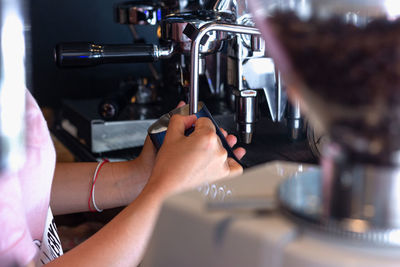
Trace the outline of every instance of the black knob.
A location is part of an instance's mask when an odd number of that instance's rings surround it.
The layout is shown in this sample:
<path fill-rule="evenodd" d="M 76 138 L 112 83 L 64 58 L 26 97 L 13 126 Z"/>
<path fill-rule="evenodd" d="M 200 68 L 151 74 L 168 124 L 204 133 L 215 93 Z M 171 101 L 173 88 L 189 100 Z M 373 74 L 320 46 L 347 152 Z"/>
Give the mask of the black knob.
<path fill-rule="evenodd" d="M 197 36 L 199 33 L 200 32 L 198 28 L 191 23 L 187 23 L 183 31 L 183 35 L 184 34 L 193 41 L 194 41 Z M 201 46 L 202 45 L 205 45 L 209 38 L 209 35 L 205 34 L 200 41 Z"/>
<path fill-rule="evenodd" d="M 129 87 L 114 91 L 109 94 L 103 98 L 100 102 L 98 106 L 98 110 L 99 114 L 103 119 L 108 120 L 114 120 L 118 118 L 118 117 L 130 102 L 136 88 L 134 87 Z"/>

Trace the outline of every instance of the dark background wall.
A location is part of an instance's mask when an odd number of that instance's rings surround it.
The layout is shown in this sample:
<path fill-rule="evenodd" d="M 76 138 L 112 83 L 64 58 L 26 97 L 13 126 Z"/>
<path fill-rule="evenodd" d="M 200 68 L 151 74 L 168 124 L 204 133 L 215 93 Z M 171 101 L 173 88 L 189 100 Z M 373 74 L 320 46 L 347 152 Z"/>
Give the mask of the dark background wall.
<path fill-rule="evenodd" d="M 149 76 L 148 65 L 144 63 L 132 64 L 112 64 L 87 68 L 69 69 L 60 69 L 55 66 L 53 52 L 57 43 L 63 42 L 88 41 L 107 44 L 130 43 L 134 40 L 127 25 L 120 25 L 114 21 L 114 5 L 123 1 L 113 0 L 92 1 L 82 0 L 63 0 L 59 1 L 49 0 L 36 0 L 31 2 L 31 19 L 32 59 L 32 86 L 31 90 L 41 106 L 46 106 L 56 108 L 60 105 L 60 101 L 65 98 L 76 99 L 98 97 L 116 88 L 120 80 L 131 76 L 136 77 L 140 75 Z M 139 26 L 136 31 L 149 43 L 157 43 L 156 28 L 152 26 Z"/>

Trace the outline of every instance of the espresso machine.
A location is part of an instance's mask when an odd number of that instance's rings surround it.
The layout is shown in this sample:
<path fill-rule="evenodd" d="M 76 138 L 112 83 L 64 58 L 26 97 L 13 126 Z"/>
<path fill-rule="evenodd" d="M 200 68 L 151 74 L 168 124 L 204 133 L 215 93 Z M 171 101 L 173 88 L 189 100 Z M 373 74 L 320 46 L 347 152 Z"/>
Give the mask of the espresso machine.
<path fill-rule="evenodd" d="M 209 1 L 203 11 L 194 11 L 168 15 L 162 22 L 162 31 L 164 39 L 170 40 L 179 45 L 179 51 L 182 55 L 182 64 L 181 68 L 184 73 L 189 73 L 183 77 L 190 76 L 190 81 L 181 83 L 189 84 L 191 113 L 196 113 L 199 94 L 199 77 L 205 74 L 211 92 L 218 95 L 225 95 L 235 111 L 235 120 L 237 124 L 237 130 L 243 143 L 251 143 L 254 127 L 258 117 L 258 102 L 260 91 L 264 93 L 272 120 L 278 122 L 282 120 L 287 102 L 287 98 L 280 79 L 280 75 L 271 59 L 267 54 L 264 40 L 260 36 L 259 30 L 255 28 L 254 23 L 248 9 L 246 1 Z M 288 122 L 292 139 L 299 139 L 303 130 L 302 119 L 298 105 L 293 105 L 289 110 Z M 187 54 L 191 57 L 188 65 Z M 225 64 L 221 62 L 225 55 Z M 226 79 L 221 79 L 225 73 Z M 207 64 L 211 61 L 215 64 Z M 186 65 L 190 68 L 185 70 Z M 226 43 L 225 51 L 223 46 Z M 214 73 L 213 77 L 209 73 Z"/>
<path fill-rule="evenodd" d="M 168 106 L 158 109 L 158 113 L 150 112 L 148 108 L 142 113 L 153 114 L 151 118 L 142 115 L 140 123 L 126 115 L 134 113 L 129 105 L 143 99 L 142 103 L 152 103 L 154 94 L 163 96 L 159 103 L 176 103 L 180 98 L 190 104 L 191 114 L 196 112 L 199 98 L 203 99 L 214 116 L 234 114 L 238 136 L 243 143 L 247 144 L 251 142 L 256 123 L 260 115 L 259 107 L 267 108 L 261 112 L 268 113 L 273 122 L 280 123 L 285 121 L 291 141 L 304 139 L 306 130 L 298 101 L 294 100 L 289 103 L 281 76 L 268 52 L 268 44 L 261 36 L 250 13 L 247 1 L 225 1 L 179 1 L 149 2 L 133 1 L 121 3 L 115 6 L 116 22 L 128 26 L 136 43 L 128 44 L 60 43 L 55 50 L 56 63 L 60 68 L 94 66 L 99 64 L 147 62 L 152 77 L 141 79 L 132 83 L 135 88 L 145 88 L 141 90 L 126 90 L 118 94 L 123 100 L 103 101 L 100 112 L 101 118 L 91 123 L 90 129 L 86 127 L 90 135 L 85 134 L 86 142 L 90 144 L 92 152 L 98 153 L 138 145 L 143 141 L 146 134 L 144 129 L 160 116 L 174 107 Z M 156 25 L 159 44 L 147 44 L 141 43 L 135 27 Z M 143 129 L 141 138 L 133 140 L 129 134 L 135 128 Z M 126 139 L 120 137 L 118 143 L 110 144 L 110 140 L 117 140 L 109 136 L 125 132 Z M 154 66 L 155 61 L 161 61 L 161 71 Z M 123 112 L 123 119 L 117 118 Z"/>
<path fill-rule="evenodd" d="M 347 0 L 334 1 L 324 0 L 250 0 L 252 13 L 263 38 L 268 41 L 270 54 L 282 75 L 288 97 L 297 99 L 308 118 L 329 135 L 329 142 L 324 148 L 319 164 L 312 165 L 279 161 L 271 162 L 245 171 L 242 176 L 200 186 L 197 190 L 188 191 L 170 198 L 165 203 L 143 262 L 143 266 L 316 266 L 398 266 L 400 261 L 399 214 L 399 164 L 398 160 L 399 142 L 399 95 L 400 75 L 396 67 L 400 25 L 400 8 L 396 1 L 373 0 L 369 1 Z"/>

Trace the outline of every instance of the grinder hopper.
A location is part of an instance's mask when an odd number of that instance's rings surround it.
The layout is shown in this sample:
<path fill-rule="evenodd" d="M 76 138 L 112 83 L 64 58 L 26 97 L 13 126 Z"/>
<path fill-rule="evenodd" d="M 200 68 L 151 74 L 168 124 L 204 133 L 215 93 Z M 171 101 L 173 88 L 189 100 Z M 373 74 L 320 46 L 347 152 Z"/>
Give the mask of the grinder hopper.
<path fill-rule="evenodd" d="M 281 72 L 286 85 L 289 98 L 300 99 L 302 109 L 312 122 L 325 130 L 332 141 L 322 156 L 321 209 L 322 220 L 339 222 L 340 226 L 352 231 L 365 231 L 395 229 L 400 229 L 400 47 L 400 22 L 397 18 L 400 14 L 400 4 L 393 0 L 254 0 L 250 2 L 256 23 L 266 41 L 267 48 Z M 354 226 L 363 225 L 362 229 Z"/>

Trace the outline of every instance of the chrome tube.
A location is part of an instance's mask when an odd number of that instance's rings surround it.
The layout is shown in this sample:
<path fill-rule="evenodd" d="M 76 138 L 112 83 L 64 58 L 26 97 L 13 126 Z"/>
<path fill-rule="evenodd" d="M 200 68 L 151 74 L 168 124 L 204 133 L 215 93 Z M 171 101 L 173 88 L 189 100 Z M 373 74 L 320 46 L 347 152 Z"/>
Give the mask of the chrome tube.
<path fill-rule="evenodd" d="M 293 103 L 288 105 L 287 119 L 287 123 L 289 134 L 289 138 L 293 141 L 295 141 L 300 140 L 304 138 L 304 124 L 302 116 L 301 117 L 300 103 L 298 99 L 294 99 L 290 102 Z"/>
<path fill-rule="evenodd" d="M 72 67 L 93 66 L 110 63 L 127 63 L 152 62 L 162 59 L 170 58 L 174 52 L 173 45 L 164 47 L 152 44 L 99 44 L 87 42 L 71 42 L 69 43 L 58 43 L 54 52 L 55 61 L 59 67 Z"/>
<path fill-rule="evenodd" d="M 190 82 L 190 93 L 189 108 L 190 114 L 195 114 L 198 110 L 198 90 L 199 58 L 200 42 L 207 33 L 211 31 L 217 31 L 233 33 L 242 34 L 260 35 L 260 31 L 255 27 L 238 25 L 234 24 L 216 23 L 212 22 L 204 25 L 199 29 L 199 32 L 196 37 L 192 42 L 191 47 L 191 51 Z"/>

